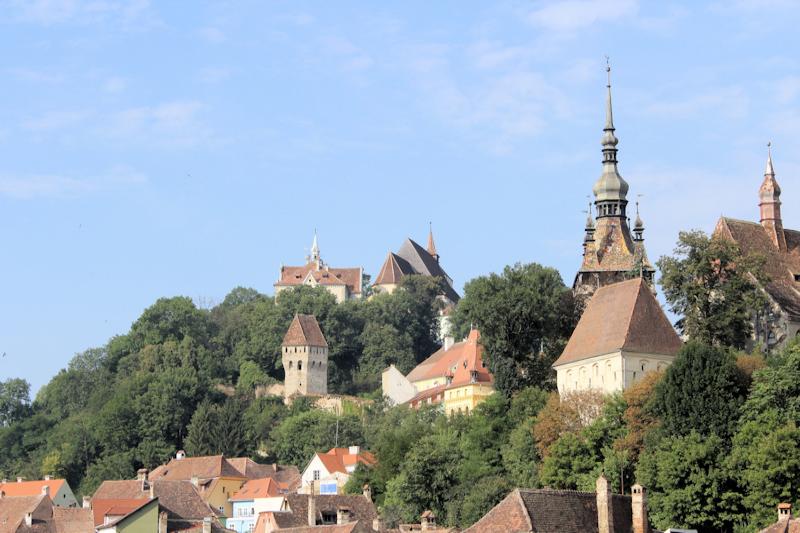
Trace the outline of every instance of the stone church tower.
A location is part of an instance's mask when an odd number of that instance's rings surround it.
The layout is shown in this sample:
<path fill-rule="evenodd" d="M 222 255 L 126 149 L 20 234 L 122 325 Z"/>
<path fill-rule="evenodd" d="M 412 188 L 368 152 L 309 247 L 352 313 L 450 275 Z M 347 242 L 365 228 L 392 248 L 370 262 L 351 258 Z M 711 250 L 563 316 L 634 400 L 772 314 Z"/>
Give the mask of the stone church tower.
<path fill-rule="evenodd" d="M 284 388 L 284 396 L 288 398 L 295 395 L 327 395 L 328 345 L 316 319 L 313 315 L 295 315 L 293 320 L 282 342 L 282 362 L 285 373 Z"/>
<path fill-rule="evenodd" d="M 608 76 L 606 110 L 606 121 L 602 138 L 603 167 L 602 174 L 593 187 L 595 215 L 592 219 L 591 208 L 587 218 L 583 248 L 583 261 L 573 283 L 573 290 L 577 297 L 589 298 L 598 288 L 633 277 L 643 277 L 652 288 L 655 270 L 647 258 L 644 246 L 644 225 L 637 210 L 633 231 L 631 231 L 627 211 L 629 186 L 619 173 L 616 147 L 618 143 L 613 122 L 610 75 L 610 67 L 607 67 Z"/>

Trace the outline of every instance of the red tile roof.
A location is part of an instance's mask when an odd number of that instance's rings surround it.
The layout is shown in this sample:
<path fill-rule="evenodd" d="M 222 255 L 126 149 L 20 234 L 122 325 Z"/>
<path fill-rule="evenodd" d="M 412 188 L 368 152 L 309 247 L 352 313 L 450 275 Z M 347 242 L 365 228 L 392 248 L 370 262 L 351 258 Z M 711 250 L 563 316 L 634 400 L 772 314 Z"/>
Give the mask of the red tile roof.
<path fill-rule="evenodd" d="M 167 463 L 156 468 L 149 475 L 149 480 L 191 480 L 193 476 L 202 479 L 209 479 L 223 477 L 244 478 L 245 476 L 240 472 L 222 455 L 214 456 L 186 457 L 180 459 L 174 458 Z"/>
<path fill-rule="evenodd" d="M 603 287 L 597 290 L 587 305 L 567 345 L 553 367 L 622 350 L 650 354 L 674 355 L 680 350 L 682 343 L 644 279 L 636 278 Z"/>
<path fill-rule="evenodd" d="M 271 478 L 248 480 L 231 498 L 232 501 L 252 500 L 259 498 L 275 497 L 288 492 L 286 484 L 280 484 Z"/>
<path fill-rule="evenodd" d="M 94 529 L 92 510 L 83 508 L 63 508 L 53 506 L 53 513 L 54 533 L 91 533 Z"/>
<path fill-rule="evenodd" d="M 406 260 L 391 252 L 389 252 L 385 261 L 379 273 L 374 282 L 374 285 L 399 284 L 405 275 L 413 274 L 414 270 Z"/>
<path fill-rule="evenodd" d="M 294 318 L 289 327 L 282 342 L 282 346 L 304 346 L 327 347 L 328 345 L 326 340 L 315 317 L 312 315 L 297 314 Z"/>
<path fill-rule="evenodd" d="M 31 513 L 35 521 L 47 521 L 51 519 L 53 505 L 51 500 L 40 493 L 39 495 L 23 496 L 6 496 L 0 499 L 0 533 L 15 533 L 23 522 L 27 513 Z"/>
<path fill-rule="evenodd" d="M 473 329 L 466 340 L 452 345 L 447 351 L 442 347 L 412 370 L 406 377 L 413 383 L 426 380 L 441 378 L 440 384 L 444 384 L 449 376 L 453 376 L 453 382 L 466 383 L 470 382 L 470 371 L 477 369 L 479 374 L 479 381 L 489 382 L 493 381 L 492 375 L 483 365 L 483 347 L 480 341 L 480 334 L 478 330 Z"/>
<path fill-rule="evenodd" d="M 39 496 L 42 492 L 42 488 L 48 486 L 49 495 L 52 499 L 65 482 L 65 479 L 52 479 L 50 480 L 36 480 L 16 482 L 0 483 L 0 491 L 4 492 L 7 496 Z"/>
<path fill-rule="evenodd" d="M 377 463 L 377 460 L 371 452 L 360 450 L 358 454 L 351 454 L 348 448 L 334 448 L 324 453 L 317 453 L 316 455 L 321 461 L 330 474 L 336 472 L 347 473 L 347 467 L 352 467 L 360 463 L 366 466 L 371 466 Z"/>
<path fill-rule="evenodd" d="M 302 266 L 285 266 L 281 268 L 280 279 L 275 284 L 275 286 L 295 286 L 302 285 L 310 272 L 315 280 L 322 285 L 334 285 L 341 284 L 345 285 L 350 293 L 359 294 L 362 292 L 362 269 L 358 267 L 348 268 L 335 268 L 324 265 L 320 266 L 315 262 L 310 262 Z"/>

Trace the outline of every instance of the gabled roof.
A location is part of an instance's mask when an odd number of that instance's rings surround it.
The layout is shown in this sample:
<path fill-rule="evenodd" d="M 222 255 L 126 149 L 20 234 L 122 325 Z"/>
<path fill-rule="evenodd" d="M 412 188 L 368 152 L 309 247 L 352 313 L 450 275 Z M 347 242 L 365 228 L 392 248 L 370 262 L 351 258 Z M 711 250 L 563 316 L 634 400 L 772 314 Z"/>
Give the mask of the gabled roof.
<path fill-rule="evenodd" d="M 53 513 L 54 533 L 89 533 L 93 531 L 94 527 L 92 516 L 92 510 L 85 508 L 64 508 L 53 506 Z"/>
<path fill-rule="evenodd" d="M 27 513 L 31 513 L 34 520 L 39 521 L 49 521 L 52 517 L 52 512 L 53 504 L 49 497 L 39 493 L 39 495 L 21 496 L 6 496 L 0 499 L 0 533 L 15 533 L 23 522 Z"/>
<path fill-rule="evenodd" d="M 470 381 L 472 370 L 478 370 L 478 381 L 491 382 L 493 379 L 487 368 L 483 367 L 483 345 L 479 342 L 480 334 L 477 329 L 473 329 L 466 340 L 454 344 L 447 350 L 442 347 L 412 370 L 406 377 L 413 383 L 426 380 L 441 378 L 443 384 L 448 376 L 452 376 L 454 385 L 457 381 L 462 385 Z"/>
<path fill-rule="evenodd" d="M 222 477 L 244 478 L 245 476 L 240 472 L 222 455 L 213 456 L 185 457 L 181 459 L 173 458 L 166 465 L 162 465 L 154 469 L 149 476 L 149 480 L 191 480 L 193 476 L 202 479 L 208 479 Z"/>
<path fill-rule="evenodd" d="M 292 321 L 283 339 L 282 346 L 304 346 L 327 347 L 328 345 L 326 340 L 314 315 L 297 314 Z"/>
<path fill-rule="evenodd" d="M 409 263 L 416 274 L 424 275 L 443 278 L 445 296 L 455 304 L 459 301 L 460 297 L 450 284 L 452 280 L 442 268 L 439 263 L 427 250 L 408 237 L 399 250 L 397 255 Z"/>
<path fill-rule="evenodd" d="M 291 491 L 295 491 L 300 485 L 301 475 L 298 468 L 292 465 L 279 465 L 275 463 L 267 464 L 260 464 L 247 457 L 239 458 L 227 458 L 226 460 L 244 477 L 248 479 L 256 479 L 271 478 L 280 484 L 284 484 Z"/>
<path fill-rule="evenodd" d="M 757 254 L 763 257 L 765 261 L 764 267 L 765 273 L 770 279 L 764 289 L 793 320 L 800 320 L 800 286 L 795 280 L 794 275 L 800 275 L 800 231 L 783 229 L 786 242 L 786 252 L 781 252 L 776 246 L 763 226 L 759 223 L 744 221 L 726 217 L 722 217 L 718 222 L 714 233 L 734 241 L 739 247 L 743 254 Z"/>
<path fill-rule="evenodd" d="M 280 279 L 273 285 L 278 286 L 295 286 L 302 285 L 310 272 L 314 277 L 315 281 L 323 285 L 330 284 L 344 284 L 352 294 L 360 294 L 362 291 L 362 270 L 360 267 L 344 268 L 336 268 L 325 265 L 320 265 L 314 261 L 301 266 L 281 266 Z"/>
<path fill-rule="evenodd" d="M 285 484 L 281 484 L 270 478 L 249 480 L 231 497 L 231 501 L 244 501 L 264 498 L 275 497 L 287 492 L 287 488 Z"/>
<path fill-rule="evenodd" d="M 0 491 L 4 492 L 6 496 L 35 496 L 41 494 L 44 486 L 48 487 L 49 494 L 52 499 L 65 483 L 65 479 L 51 479 L 49 480 L 37 480 L 14 482 L 0 483 Z"/>
<path fill-rule="evenodd" d="M 522 489 L 515 489 L 502 501 L 463 533 L 520 533 L 524 532 L 549 533 L 589 533 L 598 531 L 597 494 L 588 492 L 542 489 L 538 490 Z M 632 529 L 632 517 L 631 496 L 613 494 L 611 497 L 614 526 L 613 533 L 630 533 Z"/>
<path fill-rule="evenodd" d="M 92 512 L 93 522 L 96 527 L 105 524 L 107 516 L 126 516 L 145 505 L 151 501 L 156 501 L 148 498 L 94 498 L 92 501 Z"/>
<path fill-rule="evenodd" d="M 351 519 L 355 521 L 362 521 L 370 526 L 378 515 L 373 502 L 362 495 L 313 495 L 318 518 L 321 522 L 322 513 L 336 513 L 339 508 L 347 507 L 351 513 Z M 295 520 L 302 520 L 302 522 L 291 524 L 295 526 L 307 524 L 309 494 L 288 494 L 285 501 Z M 287 513 L 273 513 L 276 519 Z"/>
<path fill-rule="evenodd" d="M 201 520 L 205 517 L 215 515 L 214 511 L 204 502 L 194 485 L 189 481 L 175 481 L 162 479 L 146 482 L 135 480 L 113 481 L 104 481 L 96 491 L 92 499 L 94 507 L 96 501 L 108 499 L 149 499 L 150 495 L 149 488 L 143 484 L 147 483 L 152 484 L 154 496 L 158 499 L 161 510 L 167 512 L 169 520 Z"/>
<path fill-rule="evenodd" d="M 383 265 L 379 273 L 374 282 L 374 285 L 399 284 L 403 277 L 415 273 L 413 267 L 404 259 L 395 253 L 389 252 Z"/>
<path fill-rule="evenodd" d="M 358 454 L 351 454 L 348 448 L 333 448 L 327 452 L 315 454 L 320 460 L 330 474 L 338 472 L 343 473 L 347 473 L 347 467 L 353 467 L 360 463 L 369 466 L 374 465 L 377 461 L 375 457 L 371 452 L 360 450 Z"/>
<path fill-rule="evenodd" d="M 680 350 L 682 343 L 644 279 L 637 278 L 602 287 L 597 290 L 588 303 L 562 354 L 553 366 L 557 366 L 623 350 L 648 354 L 674 355 Z"/>

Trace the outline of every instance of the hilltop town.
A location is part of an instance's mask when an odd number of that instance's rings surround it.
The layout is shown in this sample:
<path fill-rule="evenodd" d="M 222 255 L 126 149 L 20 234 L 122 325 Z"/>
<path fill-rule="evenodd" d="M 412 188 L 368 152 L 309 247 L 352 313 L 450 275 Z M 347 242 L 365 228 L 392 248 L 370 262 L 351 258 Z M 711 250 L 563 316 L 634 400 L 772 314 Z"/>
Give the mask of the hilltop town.
<path fill-rule="evenodd" d="M 76 356 L 31 400 L 26 382 L 12 378 L 0 384 L 0 533 L 225 532 L 515 532 L 796 531 L 800 523 L 791 513 L 800 498 L 800 344 L 800 231 L 783 228 L 781 192 L 770 147 L 763 176 L 753 168 L 751 221 L 722 216 L 714 228 L 679 234 L 674 255 L 651 261 L 646 251 L 644 216 L 621 173 L 609 71 L 598 179 L 582 177 L 594 196 L 584 228 L 575 228 L 575 276 L 568 285 L 553 267 L 518 263 L 471 280 L 460 291 L 444 268 L 454 243 L 436 242 L 430 225 L 425 247 L 410 237 L 371 267 L 328 265 L 316 232 L 304 263 L 280 267 L 273 296 L 238 286 L 212 309 L 201 309 L 186 297 L 160 298 L 124 333 Z M 654 212 L 647 224 L 661 222 Z"/>

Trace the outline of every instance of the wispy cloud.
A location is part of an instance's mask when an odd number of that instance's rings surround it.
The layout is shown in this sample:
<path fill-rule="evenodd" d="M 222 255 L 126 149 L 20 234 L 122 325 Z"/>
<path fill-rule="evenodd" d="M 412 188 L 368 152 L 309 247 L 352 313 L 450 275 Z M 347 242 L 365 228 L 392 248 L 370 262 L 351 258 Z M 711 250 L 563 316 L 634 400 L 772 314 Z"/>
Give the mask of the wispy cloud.
<path fill-rule="evenodd" d="M 117 166 L 97 176 L 85 178 L 76 178 L 71 176 L 47 174 L 25 176 L 0 174 L 0 195 L 18 199 L 31 199 L 43 197 L 54 197 L 71 198 L 102 190 L 107 190 L 118 186 L 122 186 L 145 183 L 148 179 L 145 175 L 129 167 L 123 166 Z"/>
<path fill-rule="evenodd" d="M 111 114 L 105 124 L 101 126 L 105 133 L 118 140 L 145 142 L 150 143 L 154 142 L 164 145 L 186 147 L 194 146 L 210 137 L 210 131 L 201 122 L 198 116 L 204 105 L 197 101 L 174 101 L 153 106 L 133 107 Z"/>
<path fill-rule="evenodd" d="M 533 10 L 529 16 L 530 23 L 545 30 L 557 32 L 574 32 L 594 25 L 601 22 L 615 20 L 637 14 L 638 6 L 637 0 L 568 0 L 557 2 L 548 2 Z"/>
<path fill-rule="evenodd" d="M 140 30 L 162 24 L 151 8 L 149 0 L 0 0 L 0 5 L 6 12 L 19 21 L 47 26 L 52 26 L 62 24 L 76 24 L 81 25 L 112 22 L 119 24 L 127 29 Z"/>
<path fill-rule="evenodd" d="M 88 112 L 80 110 L 62 110 L 49 112 L 37 117 L 28 119 L 22 122 L 22 127 L 27 130 L 37 132 L 46 132 L 74 126 L 85 120 L 89 116 Z"/>
<path fill-rule="evenodd" d="M 746 116 L 749 108 L 749 99 L 744 89 L 738 86 L 731 86 L 727 87 L 718 87 L 700 92 L 692 91 L 691 95 L 683 99 L 658 99 L 645 106 L 644 111 L 652 115 L 673 118 L 686 118 L 700 116 L 711 111 L 718 113 L 730 118 L 740 118 Z"/>

